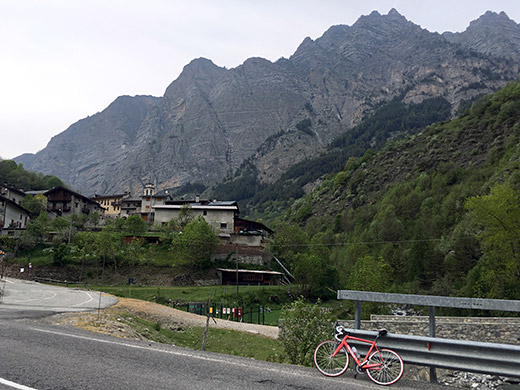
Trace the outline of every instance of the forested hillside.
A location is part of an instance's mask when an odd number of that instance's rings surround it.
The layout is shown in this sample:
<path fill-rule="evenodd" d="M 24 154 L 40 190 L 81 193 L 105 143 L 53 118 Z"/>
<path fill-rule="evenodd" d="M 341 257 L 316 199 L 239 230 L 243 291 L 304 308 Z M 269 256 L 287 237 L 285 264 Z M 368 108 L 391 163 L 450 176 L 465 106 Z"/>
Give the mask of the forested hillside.
<path fill-rule="evenodd" d="M 0 184 L 5 183 L 16 188 L 26 191 L 37 190 L 45 190 L 64 184 L 60 179 L 52 175 L 44 175 L 40 173 L 36 173 L 25 170 L 22 164 L 18 164 L 11 160 L 0 160 Z"/>
<path fill-rule="evenodd" d="M 261 218 L 268 221 L 283 212 L 292 201 L 305 195 L 305 187 L 311 185 L 319 179 L 328 174 L 334 174 L 340 171 L 349 157 L 360 157 L 368 150 L 376 151 L 383 147 L 388 139 L 395 138 L 401 138 L 406 135 L 414 133 L 435 122 L 448 119 L 450 115 L 451 105 L 442 97 L 427 99 L 418 104 L 406 104 L 402 101 L 404 94 L 383 105 L 373 114 L 362 120 L 360 124 L 349 130 L 332 142 L 326 150 L 313 158 L 307 159 L 294 165 L 275 182 L 271 184 L 260 183 L 257 169 L 248 160 L 233 179 L 222 183 L 216 186 L 210 191 L 211 195 L 219 199 L 233 199 L 239 201 L 243 213 L 254 218 Z"/>
<path fill-rule="evenodd" d="M 389 143 L 377 154 L 368 152 L 361 157 L 351 157 L 339 173 L 330 176 L 317 190 L 295 202 L 278 224 L 275 247 L 276 253 L 291 266 L 297 277 L 314 295 L 327 294 L 328 289 L 344 288 L 377 291 L 390 291 L 514 299 L 520 298 L 520 83 L 513 83 L 497 93 L 482 98 L 455 120 L 433 125 L 415 135 Z"/>

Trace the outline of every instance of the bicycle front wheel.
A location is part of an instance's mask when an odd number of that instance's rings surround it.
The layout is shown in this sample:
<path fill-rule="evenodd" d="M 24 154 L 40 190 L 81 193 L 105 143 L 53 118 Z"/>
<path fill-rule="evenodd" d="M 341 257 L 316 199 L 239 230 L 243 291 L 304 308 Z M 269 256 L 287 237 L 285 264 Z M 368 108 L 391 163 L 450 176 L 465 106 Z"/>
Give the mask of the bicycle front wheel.
<path fill-rule="evenodd" d="M 366 369 L 367 374 L 374 383 L 381 385 L 390 385 L 396 383 L 402 376 L 404 369 L 404 365 L 400 356 L 394 351 L 387 349 L 382 349 L 371 354 L 368 361 L 368 364 L 376 364 L 379 366 Z"/>
<path fill-rule="evenodd" d="M 339 376 L 347 370 L 349 363 L 349 355 L 344 347 L 333 357 L 332 356 L 338 346 L 338 342 L 334 341 L 324 341 L 318 345 L 314 352 L 314 363 L 319 372 L 326 376 L 333 377 Z"/>

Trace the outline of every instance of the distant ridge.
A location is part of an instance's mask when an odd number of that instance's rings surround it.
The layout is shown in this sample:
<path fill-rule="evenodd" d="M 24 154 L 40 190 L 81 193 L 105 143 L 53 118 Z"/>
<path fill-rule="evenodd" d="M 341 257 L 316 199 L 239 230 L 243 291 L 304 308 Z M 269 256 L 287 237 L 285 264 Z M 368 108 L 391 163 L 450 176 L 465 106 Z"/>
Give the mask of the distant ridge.
<path fill-rule="evenodd" d="M 273 62 L 253 57 L 234 69 L 220 68 L 208 59 L 198 58 L 186 65 L 180 76 L 167 87 L 163 97 L 138 96 L 118 98 L 103 111 L 77 122 L 51 140 L 47 147 L 33 156 L 26 154 L 15 159 L 29 169 L 57 176 L 77 190 L 87 195 L 141 190 L 142 182 L 150 181 L 162 188 L 175 188 L 187 183 L 215 184 L 231 176 L 247 159 L 256 167 L 261 182 L 273 182 L 295 163 L 319 153 L 332 141 L 382 104 L 398 96 L 406 103 L 418 103 L 428 98 L 441 96 L 451 104 L 453 113 L 461 102 L 498 89 L 519 76 L 518 59 L 520 40 L 508 38 L 520 36 L 520 26 L 503 14 L 487 13 L 471 24 L 464 33 L 439 35 L 423 29 L 393 9 L 385 16 L 375 11 L 350 26 L 333 26 L 315 41 L 306 38 L 291 57 Z M 492 51 L 491 44 L 478 37 L 491 33 L 494 41 L 504 43 Z"/>

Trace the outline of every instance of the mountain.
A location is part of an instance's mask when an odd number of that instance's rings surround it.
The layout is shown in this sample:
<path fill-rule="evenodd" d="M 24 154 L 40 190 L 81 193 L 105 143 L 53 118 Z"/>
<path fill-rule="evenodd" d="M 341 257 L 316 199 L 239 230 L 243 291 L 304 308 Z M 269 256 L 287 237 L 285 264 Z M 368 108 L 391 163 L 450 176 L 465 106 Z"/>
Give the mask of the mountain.
<path fill-rule="evenodd" d="M 350 159 L 342 171 L 329 177 L 313 192 L 294 202 L 280 219 L 274 247 L 278 249 L 277 257 L 286 263 L 292 259 L 294 269 L 305 265 L 304 260 L 316 254 L 322 264 L 335 267 L 328 273 L 340 275 L 340 288 L 437 295 L 485 297 L 499 299 L 520 299 L 520 289 L 518 248 L 520 239 L 517 227 L 520 210 L 520 82 L 514 82 L 494 94 L 484 96 L 456 119 L 432 125 L 417 134 L 398 141 L 389 142 L 381 151 Z"/>
<path fill-rule="evenodd" d="M 250 58 L 234 69 L 221 68 L 204 58 L 194 60 L 184 68 L 178 79 L 168 86 L 163 97 L 120 97 L 102 112 L 78 122 L 51 140 L 46 148 L 35 155 L 17 158 L 26 168 L 56 175 L 85 194 L 119 192 L 125 190 L 140 191 L 143 182 L 150 181 L 161 187 L 178 187 L 189 182 L 213 185 L 231 177 L 246 160 L 255 167 L 260 183 L 273 183 L 295 163 L 314 156 L 380 106 L 398 97 L 405 104 L 418 104 L 426 99 L 441 97 L 451 104 L 453 114 L 460 104 L 503 87 L 508 81 L 518 78 L 518 62 L 466 47 L 464 42 L 450 42 L 446 37 L 426 31 L 410 21 L 393 9 L 385 16 L 375 11 L 361 18 L 351 26 L 333 26 L 315 41 L 307 37 L 289 59 L 282 58 L 274 63 L 260 58 Z M 505 28 L 503 24 L 497 24 L 496 33 L 506 35 L 520 30 L 516 22 L 510 21 Z M 475 37 L 483 27 L 479 25 L 466 31 Z"/>
<path fill-rule="evenodd" d="M 442 34 L 448 41 L 483 54 L 498 57 L 508 58 L 515 61 L 520 61 L 520 48 L 518 43 L 520 40 L 520 30 L 517 24 L 513 21 L 503 12 L 498 14 L 494 12 L 488 11 L 476 20 L 471 22 L 468 28 L 463 33 L 456 33 L 446 32 Z"/>

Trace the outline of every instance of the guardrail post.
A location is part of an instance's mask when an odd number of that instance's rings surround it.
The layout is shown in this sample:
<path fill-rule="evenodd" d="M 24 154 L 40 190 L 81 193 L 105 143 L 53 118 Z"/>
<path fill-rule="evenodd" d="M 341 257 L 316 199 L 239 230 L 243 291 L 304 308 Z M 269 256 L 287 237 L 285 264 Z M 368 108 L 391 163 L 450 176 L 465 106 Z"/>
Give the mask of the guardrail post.
<path fill-rule="evenodd" d="M 355 329 L 359 330 L 360 328 L 361 330 L 361 301 L 355 301 Z"/>
<path fill-rule="evenodd" d="M 433 306 L 429 306 L 429 336 L 432 337 L 436 337 L 435 320 L 435 307 Z M 433 383 L 437 383 L 436 367 L 430 366 L 430 382 Z"/>

